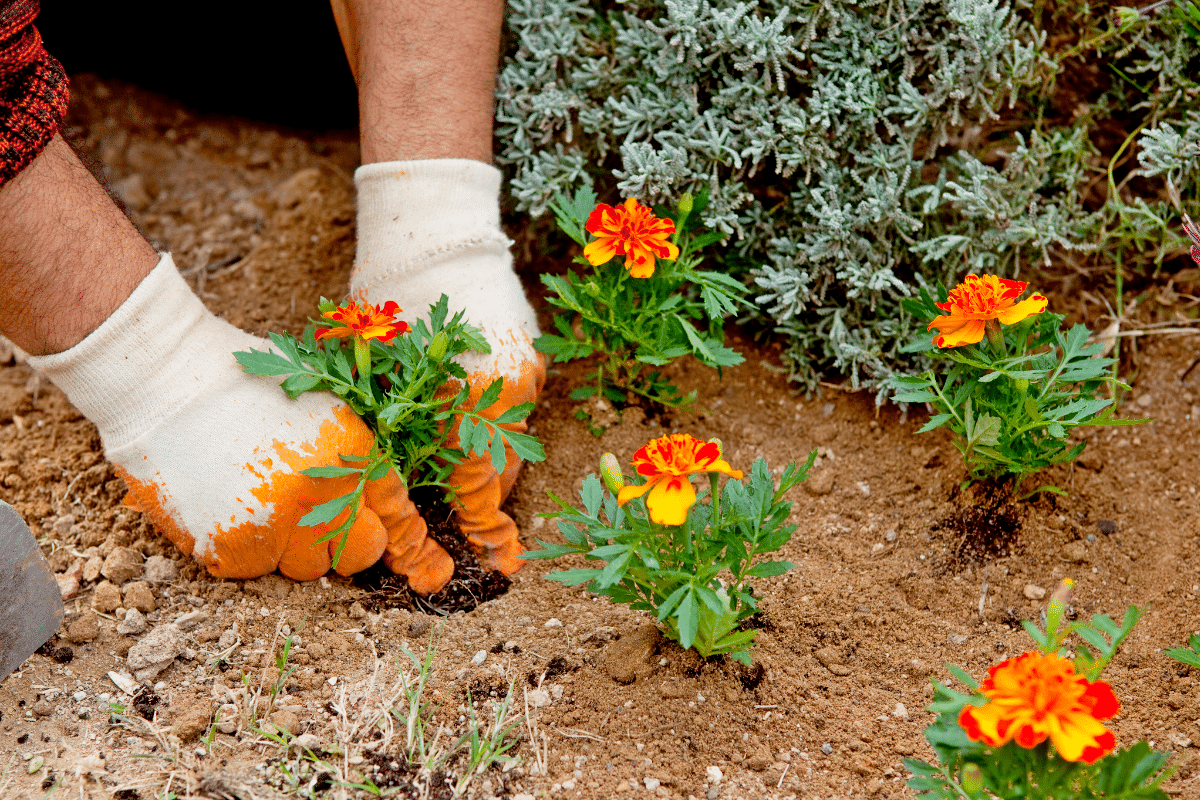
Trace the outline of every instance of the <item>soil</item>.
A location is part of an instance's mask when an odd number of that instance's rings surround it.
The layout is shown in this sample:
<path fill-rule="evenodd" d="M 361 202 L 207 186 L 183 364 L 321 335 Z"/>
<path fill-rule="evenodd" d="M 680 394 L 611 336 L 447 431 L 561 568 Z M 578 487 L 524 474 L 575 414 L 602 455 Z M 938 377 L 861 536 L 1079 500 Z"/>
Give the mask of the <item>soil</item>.
<path fill-rule="evenodd" d="M 1144 738 L 1173 752 L 1178 769 L 1165 787 L 1179 797 L 1200 797 L 1200 677 L 1161 654 L 1200 629 L 1200 531 L 1195 514 L 1200 395 L 1200 339 L 1187 336 L 1142 336 L 1123 415 L 1152 418 L 1139 427 L 1090 430 L 1082 459 L 1045 476 L 1070 494 L 999 506 L 985 487 L 962 490 L 963 464 L 943 431 L 916 436 L 925 413 L 875 406 L 872 396 L 826 387 L 821 397 L 798 397 L 775 370 L 777 350 L 736 332 L 730 339 L 748 361 L 723 375 L 688 363 L 672 369 L 678 384 L 699 390 L 698 410 L 650 420 L 634 408 L 595 438 L 568 397 L 587 365 L 553 367 L 531 424 L 549 457 L 526 467 L 508 504 L 529 547 L 558 533 L 540 514 L 553 510 L 547 491 L 571 498 L 606 450 L 626 461 L 646 441 L 671 430 L 722 439 L 729 462 L 744 469 L 760 456 L 776 467 L 820 451 L 811 479 L 790 494 L 797 531 L 781 555 L 799 566 L 781 578 L 757 583 L 763 609 L 753 666 L 701 658 L 662 639 L 647 616 L 545 579 L 546 562 L 531 562 L 498 597 L 467 611 L 409 606 L 379 575 L 296 584 L 275 576 L 242 582 L 211 579 L 128 509 L 94 427 L 15 356 L 0 368 L 0 495 L 27 519 L 56 573 L 85 572 L 62 633 L 0 685 L 0 796 L 113 798 L 277 796 L 291 785 L 300 796 L 367 796 L 351 786 L 369 778 L 406 796 L 450 796 L 447 776 L 419 774 L 398 758 L 398 679 L 432 639 L 438 648 L 426 694 L 436 720 L 453 726 L 465 719 L 467 698 L 502 698 L 512 684 L 519 708 L 539 687 L 515 753 L 523 762 L 504 773 L 496 766 L 470 783 L 469 796 L 736 798 L 908 797 L 902 756 L 933 757 L 923 738 L 932 679 L 948 681 L 947 661 L 981 677 L 989 665 L 1032 647 L 1019 621 L 1039 615 L 1047 592 L 1068 575 L 1077 581 L 1073 614 L 1119 616 L 1133 603 L 1147 614 L 1106 674 L 1123 705 L 1112 726 L 1122 745 Z M 353 170 L 359 156 L 353 131 L 306 134 L 230 118 L 204 116 L 132 87 L 81 76 L 74 82 L 69 134 L 94 159 L 150 240 L 172 251 L 181 270 L 212 311 L 248 331 L 299 330 L 321 296 L 342 297 L 354 250 Z M 150 634 L 120 635 L 121 612 L 94 613 L 95 565 L 119 547 L 176 561 L 178 580 L 151 586 L 150 629 L 191 613 L 181 655 L 134 698 L 116 685 L 130 647 Z M 289 772 L 280 746 L 252 729 L 270 720 L 309 738 L 335 772 Z M 1143 322 L 1183 318 L 1193 292 L 1180 282 L 1137 306 Z M 539 249 L 513 230 L 530 296 L 538 297 Z M 241 714 L 231 734 L 209 726 L 215 711 L 232 701 Z M 277 665 L 292 634 L 283 674 Z"/>

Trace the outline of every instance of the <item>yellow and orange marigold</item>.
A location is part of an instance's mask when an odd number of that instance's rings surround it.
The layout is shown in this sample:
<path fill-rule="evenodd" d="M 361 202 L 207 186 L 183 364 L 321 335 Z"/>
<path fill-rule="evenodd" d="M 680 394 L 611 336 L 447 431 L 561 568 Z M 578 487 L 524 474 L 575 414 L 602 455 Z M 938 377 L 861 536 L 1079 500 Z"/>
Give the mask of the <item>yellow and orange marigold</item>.
<path fill-rule="evenodd" d="M 600 266 L 618 255 L 625 256 L 625 267 L 634 278 L 650 278 L 654 272 L 656 258 L 675 260 L 679 255 L 679 248 L 668 238 L 676 232 L 673 221 L 656 217 L 652 210 L 639 204 L 635 198 L 628 198 L 623 205 L 615 208 L 603 203 L 597 205 L 588 218 L 584 228 L 597 238 L 584 247 L 584 257 L 594 266 Z"/>
<path fill-rule="evenodd" d="M 364 301 L 361 305 L 356 301 L 352 300 L 322 315 L 323 319 L 331 323 L 337 323 L 337 327 L 321 328 L 316 329 L 316 339 L 355 337 L 366 341 L 377 339 L 383 342 L 389 342 L 398 335 L 408 333 L 411 329 L 407 322 L 395 319 L 396 314 L 401 310 L 395 301 L 388 301 L 381 306 L 370 304 Z"/>
<path fill-rule="evenodd" d="M 1027 289 L 1028 283 L 1006 279 L 991 275 L 980 276 L 971 274 L 949 292 L 947 302 L 935 304 L 948 315 L 935 317 L 926 330 L 938 329 L 933 341 L 937 347 L 944 348 L 975 344 L 984 339 L 986 322 L 993 320 L 1009 325 L 1044 311 L 1048 300 L 1038 293 L 1021 302 L 1014 302 Z"/>
<path fill-rule="evenodd" d="M 1085 676 L 1076 674 L 1073 662 L 1058 656 L 1030 652 L 993 666 L 979 688 L 989 702 L 982 706 L 968 705 L 961 710 L 958 720 L 968 737 L 991 746 L 1001 746 L 1014 739 L 1020 747 L 1032 748 L 1049 738 L 1062 759 L 1092 763 L 1115 749 L 1115 737 L 1101 721 L 1113 717 L 1119 710 L 1119 703 L 1110 686 L 1104 681 L 1089 682 Z"/>
<path fill-rule="evenodd" d="M 740 480 L 744 473 L 732 468 L 721 456 L 720 445 L 716 442 L 704 442 L 688 434 L 672 434 L 653 440 L 635 453 L 633 463 L 637 473 L 647 478 L 647 482 L 639 486 L 626 486 L 618 492 L 618 504 L 623 506 L 631 500 L 647 494 L 646 503 L 652 522 L 664 525 L 682 525 L 686 521 L 688 511 L 698 496 L 690 481 L 690 476 L 699 473 L 722 473 Z"/>

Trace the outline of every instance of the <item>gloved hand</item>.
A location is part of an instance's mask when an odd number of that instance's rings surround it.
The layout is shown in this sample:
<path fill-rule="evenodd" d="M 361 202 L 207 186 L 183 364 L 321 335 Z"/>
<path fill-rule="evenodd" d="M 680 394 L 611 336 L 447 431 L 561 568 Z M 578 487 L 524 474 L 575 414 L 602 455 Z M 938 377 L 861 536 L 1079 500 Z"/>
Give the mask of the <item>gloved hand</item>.
<path fill-rule="evenodd" d="M 535 400 L 545 381 L 545 358 L 534 350 L 532 342 L 539 334 L 535 315 L 513 270 L 508 240 L 501 229 L 499 217 L 500 172 L 492 166 L 469 159 L 440 159 L 386 162 L 363 165 L 354 173 L 358 195 L 357 254 L 349 288 L 353 297 L 362 292 L 375 305 L 393 299 L 410 314 L 423 314 L 444 293 L 449 297 L 449 312 L 465 311 L 466 321 L 480 328 L 492 347 L 491 354 L 467 353 L 458 359 L 468 374 L 472 406 L 492 380 L 505 378 L 500 400 L 484 413 L 492 419 L 515 405 Z M 487 456 L 469 458 L 455 468 L 449 479 L 458 497 L 457 512 L 461 529 L 479 550 L 482 564 L 510 575 L 524 565 L 516 524 L 499 508 L 519 474 L 520 458 L 508 447 L 506 468 L 498 475 Z M 525 432 L 526 422 L 503 425 L 510 430 Z M 458 446 L 453 433 L 448 444 Z"/>
<path fill-rule="evenodd" d="M 325 526 L 298 526 L 299 520 L 310 508 L 352 489 L 357 476 L 317 480 L 298 473 L 311 466 L 342 465 L 338 455 L 367 455 L 374 435 L 349 408 L 328 393 L 308 393 L 293 402 L 279 388 L 277 379 L 244 374 L 233 352 L 269 348 L 270 343 L 241 331 L 209 313 L 180 276 L 166 254 L 117 311 L 75 347 L 64 352 L 30 359 L 30 364 L 51 379 L 99 429 L 109 459 L 130 488 L 128 499 L 183 551 L 192 554 L 217 577 L 252 578 L 278 570 L 294 580 L 312 580 L 328 572 L 338 539 L 316 546 L 314 541 L 343 522 L 349 510 Z M 432 592 L 448 581 L 454 566 L 446 553 L 426 536 L 426 529 L 394 471 L 367 487 L 336 570 L 345 575 L 370 567 L 384 554 L 390 567 L 408 576 L 415 591 Z"/>

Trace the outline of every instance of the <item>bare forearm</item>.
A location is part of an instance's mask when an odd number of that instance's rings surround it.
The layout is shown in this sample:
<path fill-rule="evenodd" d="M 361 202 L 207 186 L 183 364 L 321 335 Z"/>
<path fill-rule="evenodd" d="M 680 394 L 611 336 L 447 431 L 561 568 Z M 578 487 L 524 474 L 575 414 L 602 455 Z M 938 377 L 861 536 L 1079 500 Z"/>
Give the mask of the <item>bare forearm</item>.
<path fill-rule="evenodd" d="M 25 169 L 0 189 L 0 331 L 22 348 L 36 355 L 60 352 L 79 342 L 115 310 L 154 266 L 159 257 L 98 184 L 61 137 L 55 136 L 45 150 Z"/>
<path fill-rule="evenodd" d="M 483 0 L 468 3 L 439 0 L 332 0 L 334 12 L 359 89 L 360 125 L 363 164 L 395 160 L 464 158 L 491 163 L 495 83 L 504 6 L 503 0 Z"/>

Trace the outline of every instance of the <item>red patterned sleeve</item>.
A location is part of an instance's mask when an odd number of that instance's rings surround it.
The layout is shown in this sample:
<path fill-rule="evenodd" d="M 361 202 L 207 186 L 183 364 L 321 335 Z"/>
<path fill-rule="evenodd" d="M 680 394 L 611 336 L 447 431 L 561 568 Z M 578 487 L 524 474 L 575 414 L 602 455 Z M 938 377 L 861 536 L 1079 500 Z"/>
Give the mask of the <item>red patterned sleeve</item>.
<path fill-rule="evenodd" d="M 33 23 L 40 9 L 39 0 L 0 0 L 0 187 L 16 175 L 40 153 L 58 130 L 68 104 L 68 80 L 61 64 L 44 50 L 40 34 Z"/>

